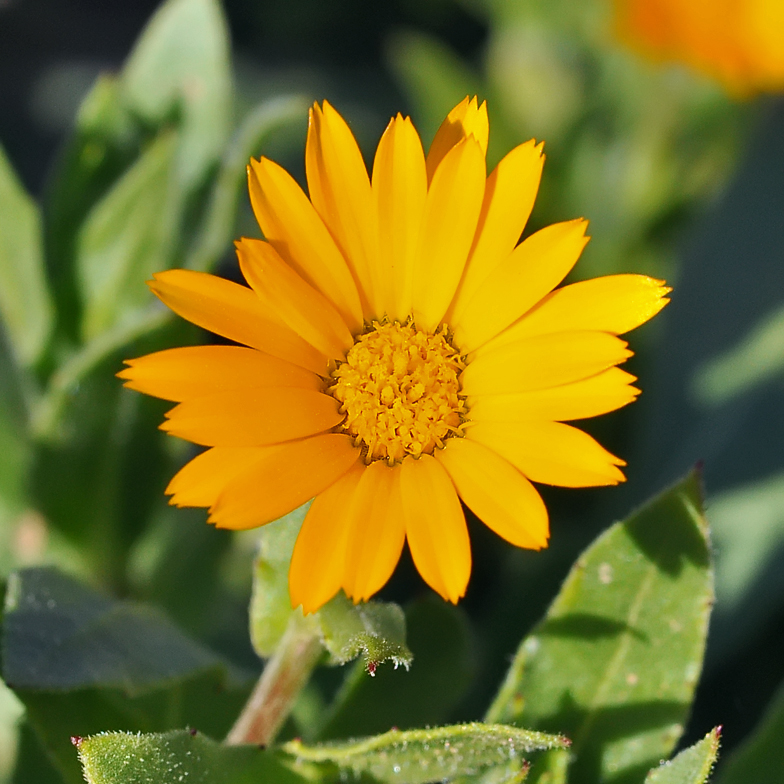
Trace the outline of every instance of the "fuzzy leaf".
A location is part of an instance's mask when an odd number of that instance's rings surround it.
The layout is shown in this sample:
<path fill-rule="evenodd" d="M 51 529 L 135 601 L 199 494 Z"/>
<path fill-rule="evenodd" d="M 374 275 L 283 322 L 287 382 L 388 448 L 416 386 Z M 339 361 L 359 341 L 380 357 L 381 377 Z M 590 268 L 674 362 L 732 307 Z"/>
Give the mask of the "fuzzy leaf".
<path fill-rule="evenodd" d="M 715 728 L 702 740 L 681 752 L 670 761 L 664 763 L 656 769 L 651 770 L 645 780 L 645 784 L 706 784 L 717 758 L 720 741 L 720 728 Z"/>
<path fill-rule="evenodd" d="M 0 146 L 0 317 L 17 361 L 23 365 L 30 365 L 39 359 L 48 339 L 52 325 L 53 311 L 44 268 L 41 217 L 38 207 L 24 190 L 2 148 Z"/>
<path fill-rule="evenodd" d="M 85 780 L 90 784 L 200 784 L 296 784 L 303 780 L 282 764 L 275 753 L 251 747 L 231 747 L 220 744 L 199 733 L 183 730 L 160 734 L 135 734 L 112 732 L 76 740 L 80 760 L 83 767 Z"/>
<path fill-rule="evenodd" d="M 563 737 L 530 731 L 508 726 L 472 723 L 445 727 L 404 731 L 394 730 L 372 737 L 341 743 L 307 746 L 296 740 L 285 744 L 284 749 L 299 760 L 334 764 L 342 770 L 351 770 L 355 775 L 368 774 L 381 781 L 393 781 L 402 784 L 424 784 L 482 772 L 486 769 L 516 761 L 522 766 L 524 753 L 538 750 L 568 747 L 568 741 Z"/>
<path fill-rule="evenodd" d="M 635 782 L 655 763 L 669 755 L 681 733 L 701 667 L 713 592 L 707 526 L 701 511 L 702 504 L 698 478 L 693 474 L 640 509 L 626 521 L 613 526 L 581 555 L 545 618 L 522 643 L 505 683 L 488 714 L 488 721 L 513 722 L 543 730 L 563 732 L 573 740 L 569 784 L 592 784 L 604 777 L 616 783 Z"/>

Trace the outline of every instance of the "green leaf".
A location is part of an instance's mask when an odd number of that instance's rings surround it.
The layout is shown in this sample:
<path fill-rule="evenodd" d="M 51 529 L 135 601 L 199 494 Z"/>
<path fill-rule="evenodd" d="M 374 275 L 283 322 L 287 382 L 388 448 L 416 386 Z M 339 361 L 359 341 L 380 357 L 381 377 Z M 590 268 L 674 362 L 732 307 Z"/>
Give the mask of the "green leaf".
<path fill-rule="evenodd" d="M 216 0 L 167 0 L 154 15 L 139 39 L 125 67 L 122 77 L 123 94 L 126 105 L 153 127 L 160 127 L 179 111 L 182 130 L 177 169 L 184 189 L 189 190 L 200 182 L 206 171 L 217 159 L 228 137 L 232 116 L 231 107 L 233 90 L 230 64 L 228 31 L 220 5 Z"/>
<path fill-rule="evenodd" d="M 235 233 L 236 216 L 241 196 L 246 186 L 246 168 L 251 157 L 258 157 L 266 142 L 272 134 L 297 122 L 303 122 L 307 115 L 307 102 L 299 96 L 289 96 L 271 99 L 259 105 L 245 118 L 224 152 L 219 169 L 214 181 L 198 238 L 185 261 L 184 267 L 201 271 L 210 270 L 227 250 Z"/>
<path fill-rule="evenodd" d="M 720 742 L 720 728 L 715 728 L 702 740 L 681 752 L 669 762 L 664 762 L 657 768 L 650 771 L 645 780 L 645 784 L 706 784 L 717 758 Z"/>
<path fill-rule="evenodd" d="M 502 689 L 488 713 L 488 721 L 514 722 L 546 731 L 561 731 L 573 740 L 570 784 L 592 784 L 606 777 L 615 783 L 635 782 L 655 763 L 668 756 L 681 733 L 701 667 L 713 592 L 707 526 L 701 511 L 702 502 L 698 478 L 693 474 L 640 509 L 626 521 L 612 526 L 578 559 L 546 617 L 522 643 Z"/>
<path fill-rule="evenodd" d="M 46 346 L 52 325 L 53 311 L 45 274 L 43 253 L 41 217 L 37 206 L 25 191 L 15 174 L 4 150 L 0 146 L 0 315 L 17 361 L 26 366 L 34 364 L 40 357 Z"/>
<path fill-rule="evenodd" d="M 261 528 L 258 533 L 259 551 L 254 565 L 253 588 L 250 609 L 250 630 L 252 643 L 259 656 L 267 659 L 274 653 L 288 625 L 292 612 L 288 586 L 288 572 L 295 542 L 309 505 L 308 503 L 280 519 Z"/>
<path fill-rule="evenodd" d="M 185 636 L 157 611 L 150 607 L 112 600 L 49 567 L 24 569 L 10 576 L 6 593 L 3 626 L 3 678 L 15 689 L 65 691 L 97 686 L 122 689 L 132 695 L 160 687 L 197 672 L 203 672 L 223 664 L 219 657 Z"/>
<path fill-rule="evenodd" d="M 341 592 L 318 612 L 322 641 L 336 664 L 345 664 L 362 654 L 369 674 L 374 675 L 378 664 L 390 660 L 396 667 L 403 665 L 407 671 L 413 659 L 413 655 L 406 645 L 406 623 L 402 609 L 395 603 L 371 602 L 354 605 Z"/>
<path fill-rule="evenodd" d="M 160 135 L 93 209 L 87 217 L 78 238 L 77 257 L 77 271 L 84 304 L 82 335 L 85 340 L 92 339 L 120 323 L 149 302 L 151 297 L 144 282 L 155 272 L 168 267 L 176 244 L 182 196 L 173 178 L 172 169 L 177 137 L 169 131 Z"/>
<path fill-rule="evenodd" d="M 784 735 L 784 685 L 777 692 L 760 723 L 751 736 L 728 757 L 722 766 L 716 784 L 780 784 L 784 779 L 784 744 L 780 741 Z"/>
<path fill-rule="evenodd" d="M 85 780 L 90 784 L 180 784 L 186 782 L 197 784 L 296 784 L 304 780 L 283 765 L 276 753 L 251 747 L 231 747 L 220 744 L 199 733 L 184 731 L 176 731 L 163 734 L 133 735 L 116 731 L 79 739 L 77 745 Z"/>
<path fill-rule="evenodd" d="M 297 740 L 285 744 L 283 748 L 299 760 L 320 763 L 330 762 L 342 769 L 351 770 L 355 775 L 368 774 L 382 781 L 393 781 L 402 784 L 415 784 L 452 779 L 457 776 L 477 774 L 488 768 L 505 765 L 512 761 L 518 761 L 522 766 L 524 753 L 537 750 L 568 747 L 568 741 L 563 737 L 530 731 L 508 726 L 470 723 L 437 728 L 400 731 L 395 729 L 381 735 L 347 742 L 308 746 Z"/>
<path fill-rule="evenodd" d="M 430 596 L 409 606 L 406 611 L 407 643 L 413 653 L 415 661 L 410 671 L 388 667 L 379 668 L 374 678 L 368 678 L 364 663 L 358 662 L 348 674 L 323 724 L 313 735 L 321 740 L 364 735 L 387 731 L 391 726 L 406 729 L 446 722 L 470 686 L 477 667 L 465 613 L 461 609 L 447 604 L 439 598 Z"/>
<path fill-rule="evenodd" d="M 146 134 L 123 103 L 117 76 L 101 75 L 84 99 L 77 115 L 75 130 L 59 156 L 47 189 L 45 208 L 46 216 L 46 245 L 53 292 L 58 304 L 58 337 L 78 341 L 81 301 L 74 269 L 77 238 L 85 217 L 91 209 L 139 155 Z"/>
<path fill-rule="evenodd" d="M 79 765 L 67 738 L 72 735 L 85 735 L 111 729 L 151 732 L 190 726 L 221 735 L 230 728 L 250 690 L 252 678 L 246 678 L 218 656 L 186 637 L 154 610 L 109 599 L 50 568 L 26 569 L 9 581 L 3 625 L 3 676 L 26 707 L 27 719 L 67 783 L 78 784 L 82 780 Z"/>

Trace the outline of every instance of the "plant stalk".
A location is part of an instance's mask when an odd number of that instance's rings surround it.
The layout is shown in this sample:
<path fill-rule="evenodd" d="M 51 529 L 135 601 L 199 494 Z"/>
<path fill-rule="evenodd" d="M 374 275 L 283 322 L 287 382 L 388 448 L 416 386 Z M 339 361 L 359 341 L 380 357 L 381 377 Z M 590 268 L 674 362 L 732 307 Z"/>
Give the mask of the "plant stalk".
<path fill-rule="evenodd" d="M 313 625 L 297 611 L 293 614 L 277 649 L 266 665 L 255 687 L 241 713 L 224 741 L 229 745 L 253 744 L 266 747 L 271 744 L 291 711 L 300 692 L 307 682 L 323 651 L 319 636 Z"/>

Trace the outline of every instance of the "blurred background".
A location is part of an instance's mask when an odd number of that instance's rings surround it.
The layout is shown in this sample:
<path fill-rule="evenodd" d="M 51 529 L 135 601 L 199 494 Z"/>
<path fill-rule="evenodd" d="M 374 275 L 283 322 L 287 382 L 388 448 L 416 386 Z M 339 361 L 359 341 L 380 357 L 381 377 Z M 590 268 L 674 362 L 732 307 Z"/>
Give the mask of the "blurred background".
<path fill-rule="evenodd" d="M 717 565 L 717 598 L 705 669 L 685 743 L 722 724 L 725 751 L 740 743 L 759 722 L 784 674 L 784 97 L 731 87 L 667 58 L 657 62 L 621 40 L 610 0 L 388 0 L 224 0 L 224 20 L 212 4 L 171 24 L 159 18 L 141 46 L 133 48 L 159 3 L 58 0 L 0 0 L 0 140 L 9 208 L 0 220 L 0 492 L 0 568 L 3 577 L 20 564 L 54 563 L 119 596 L 145 599 L 163 608 L 180 626 L 243 668 L 259 667 L 247 638 L 247 606 L 255 537 L 212 531 L 203 512 L 169 509 L 162 492 L 169 478 L 191 453 L 156 430 L 166 405 L 121 390 L 113 375 L 126 357 L 204 337 L 155 308 L 142 284 L 152 271 L 172 266 L 211 269 L 237 279 L 230 240 L 241 234 L 258 236 L 243 190 L 243 170 L 249 154 L 273 157 L 303 181 L 307 103 L 326 98 L 349 120 L 369 162 L 390 115 L 410 113 L 427 145 L 447 111 L 468 93 L 488 100 L 491 126 L 490 167 L 518 142 L 544 139 L 547 158 L 542 186 L 528 232 L 554 221 L 586 216 L 593 237 L 573 278 L 632 271 L 665 278 L 674 288 L 670 307 L 630 339 L 637 354 L 628 365 L 645 393 L 634 406 L 589 424 L 589 430 L 630 464 L 623 488 L 544 492 L 552 513 L 552 546 L 544 553 L 515 552 L 474 520 L 471 527 L 475 566 L 467 597 L 457 611 L 465 664 L 440 720 L 477 718 L 483 712 L 523 634 L 539 619 L 577 555 L 600 531 L 699 463 L 703 472 Z M 3 776 L 12 776 L 19 704 L 4 690 L 0 756 Z M 409 603 L 427 591 L 406 561 L 381 597 Z M 17 225 L 44 239 L 21 242 L 3 221 Z M 42 206 L 40 216 L 25 198 L 24 190 Z"/>

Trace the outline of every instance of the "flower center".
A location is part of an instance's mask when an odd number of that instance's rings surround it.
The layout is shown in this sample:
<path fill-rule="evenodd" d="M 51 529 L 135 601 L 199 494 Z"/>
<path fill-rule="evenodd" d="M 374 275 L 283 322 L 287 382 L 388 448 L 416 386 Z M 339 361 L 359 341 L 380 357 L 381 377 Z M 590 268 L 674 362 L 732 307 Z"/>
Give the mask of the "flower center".
<path fill-rule="evenodd" d="M 457 351 L 449 342 L 445 328 L 434 334 L 419 331 L 412 325 L 374 322 L 368 330 L 358 337 L 346 357 L 331 374 L 335 382 L 329 391 L 342 405 L 340 410 L 347 414 L 342 429 L 355 437 L 355 444 L 364 446 L 366 462 L 383 459 L 392 464 L 408 455 L 418 456 L 443 446 L 445 438 L 460 434 L 464 403 L 460 395 L 458 377 L 465 365 Z"/>

